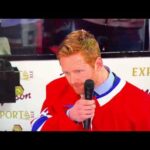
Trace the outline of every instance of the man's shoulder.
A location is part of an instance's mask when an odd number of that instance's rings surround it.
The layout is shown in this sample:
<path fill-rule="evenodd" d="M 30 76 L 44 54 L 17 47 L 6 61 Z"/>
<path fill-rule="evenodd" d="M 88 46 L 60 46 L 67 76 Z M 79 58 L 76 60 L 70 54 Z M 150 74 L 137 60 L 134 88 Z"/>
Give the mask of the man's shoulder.
<path fill-rule="evenodd" d="M 150 98 L 150 95 L 145 91 L 143 90 L 145 89 L 142 89 L 137 86 L 136 86 L 133 84 L 129 82 L 127 82 L 126 85 L 127 88 L 126 88 L 129 92 L 130 90 L 130 94 L 136 95 L 140 97 L 141 95 L 142 97 L 145 96 Z"/>
<path fill-rule="evenodd" d="M 56 79 L 55 79 L 48 83 L 47 86 L 48 87 L 54 86 L 58 87 L 65 86 L 69 85 L 67 79 L 65 77 L 61 77 Z"/>

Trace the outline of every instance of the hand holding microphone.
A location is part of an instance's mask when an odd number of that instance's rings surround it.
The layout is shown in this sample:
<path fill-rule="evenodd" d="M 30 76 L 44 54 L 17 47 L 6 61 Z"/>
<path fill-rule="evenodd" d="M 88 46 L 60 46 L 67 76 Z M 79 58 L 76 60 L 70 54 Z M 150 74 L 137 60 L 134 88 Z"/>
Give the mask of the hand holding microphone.
<path fill-rule="evenodd" d="M 94 87 L 94 82 L 91 80 L 89 79 L 85 81 L 84 86 L 84 95 L 81 95 L 81 98 L 75 102 L 74 106 L 71 108 L 70 108 L 68 113 L 67 114 L 70 119 L 77 122 L 83 122 L 84 127 L 85 129 L 89 129 L 90 127 L 91 118 L 94 116 L 96 105 L 95 106 L 95 101 L 92 99 Z"/>

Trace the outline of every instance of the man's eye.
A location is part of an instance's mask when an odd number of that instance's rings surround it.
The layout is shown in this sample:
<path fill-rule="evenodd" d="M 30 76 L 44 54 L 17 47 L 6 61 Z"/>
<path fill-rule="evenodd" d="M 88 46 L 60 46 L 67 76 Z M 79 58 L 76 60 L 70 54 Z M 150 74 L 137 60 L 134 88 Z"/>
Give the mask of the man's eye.
<path fill-rule="evenodd" d="M 84 70 L 76 70 L 78 71 L 74 71 L 77 73 L 80 73 Z"/>

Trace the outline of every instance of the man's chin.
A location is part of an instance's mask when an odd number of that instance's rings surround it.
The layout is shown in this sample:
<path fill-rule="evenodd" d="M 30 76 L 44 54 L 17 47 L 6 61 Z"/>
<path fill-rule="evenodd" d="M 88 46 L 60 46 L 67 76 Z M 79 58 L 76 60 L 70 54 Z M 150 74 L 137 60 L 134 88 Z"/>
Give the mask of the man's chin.
<path fill-rule="evenodd" d="M 75 89 L 74 90 L 78 95 L 79 93 L 79 95 L 83 93 L 84 92 L 78 89 L 73 88 Z"/>

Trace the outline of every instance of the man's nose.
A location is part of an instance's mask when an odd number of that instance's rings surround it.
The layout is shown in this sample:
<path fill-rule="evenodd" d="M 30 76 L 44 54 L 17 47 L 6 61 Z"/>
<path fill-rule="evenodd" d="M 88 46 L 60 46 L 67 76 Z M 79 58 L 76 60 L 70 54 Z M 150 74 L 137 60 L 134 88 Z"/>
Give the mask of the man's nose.
<path fill-rule="evenodd" d="M 69 79 L 71 84 L 74 84 L 77 80 L 77 76 L 73 74 L 71 74 Z"/>

